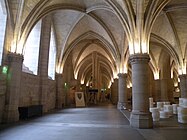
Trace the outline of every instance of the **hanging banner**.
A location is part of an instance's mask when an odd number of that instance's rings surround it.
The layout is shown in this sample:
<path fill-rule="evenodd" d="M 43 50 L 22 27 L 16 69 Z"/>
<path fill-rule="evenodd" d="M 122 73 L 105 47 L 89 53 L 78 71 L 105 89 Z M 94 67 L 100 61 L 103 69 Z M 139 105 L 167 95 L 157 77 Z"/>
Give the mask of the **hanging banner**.
<path fill-rule="evenodd" d="M 85 107 L 85 103 L 84 94 L 83 92 L 75 92 L 75 97 L 76 107 Z"/>

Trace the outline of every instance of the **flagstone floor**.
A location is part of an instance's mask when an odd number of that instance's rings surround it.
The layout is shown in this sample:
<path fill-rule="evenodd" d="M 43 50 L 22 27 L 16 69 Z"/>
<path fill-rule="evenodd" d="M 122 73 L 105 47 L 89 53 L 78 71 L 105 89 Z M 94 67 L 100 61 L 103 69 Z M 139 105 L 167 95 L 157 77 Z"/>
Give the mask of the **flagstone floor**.
<path fill-rule="evenodd" d="M 146 140 L 187 140 L 187 125 L 179 124 L 177 120 L 176 116 L 166 120 L 161 120 L 154 124 L 154 129 L 138 129 L 132 128 L 129 124 L 129 112 L 126 110 L 121 112 L 114 106 L 110 104 L 104 105 L 92 106 L 84 108 L 72 108 L 59 110 L 49 114 L 43 115 L 42 117 L 29 119 L 29 120 L 20 121 L 17 123 L 9 125 L 5 124 L 0 126 L 0 140 Z"/>

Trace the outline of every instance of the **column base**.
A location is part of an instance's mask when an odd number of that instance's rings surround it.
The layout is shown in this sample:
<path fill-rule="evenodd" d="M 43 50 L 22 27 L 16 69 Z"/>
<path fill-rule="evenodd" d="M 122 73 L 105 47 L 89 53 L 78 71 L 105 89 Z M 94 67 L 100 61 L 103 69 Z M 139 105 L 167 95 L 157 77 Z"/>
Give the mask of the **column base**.
<path fill-rule="evenodd" d="M 150 112 L 146 113 L 140 112 L 131 112 L 130 120 L 130 124 L 132 127 L 139 128 L 144 128 L 142 129 L 148 128 L 152 128 L 153 126 L 153 121 L 152 116 Z"/>
<path fill-rule="evenodd" d="M 11 106 L 13 107 L 9 106 L 5 106 L 5 109 L 3 117 L 3 121 L 1 122 L 6 123 L 11 123 L 19 121 L 19 113 L 18 109 L 16 110 L 10 109 L 15 107 Z"/>
<path fill-rule="evenodd" d="M 127 103 L 122 102 L 118 102 L 117 107 L 117 109 L 122 110 L 128 109 L 127 108 Z"/>

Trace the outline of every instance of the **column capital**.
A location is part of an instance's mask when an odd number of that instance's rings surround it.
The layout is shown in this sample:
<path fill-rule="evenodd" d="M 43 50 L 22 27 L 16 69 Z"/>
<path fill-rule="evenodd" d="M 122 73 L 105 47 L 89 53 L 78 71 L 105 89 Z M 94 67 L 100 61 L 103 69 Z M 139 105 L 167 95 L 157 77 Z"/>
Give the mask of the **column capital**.
<path fill-rule="evenodd" d="M 141 62 L 142 63 L 148 63 L 150 60 L 150 58 L 148 54 L 133 54 L 135 55 L 131 55 L 129 59 L 130 63 L 132 64 Z"/>
<path fill-rule="evenodd" d="M 118 73 L 118 77 L 121 78 L 126 78 L 127 76 L 127 74 L 125 73 Z"/>
<path fill-rule="evenodd" d="M 8 52 L 10 53 L 7 54 L 8 60 L 8 62 L 23 62 L 23 55 L 15 53 Z"/>

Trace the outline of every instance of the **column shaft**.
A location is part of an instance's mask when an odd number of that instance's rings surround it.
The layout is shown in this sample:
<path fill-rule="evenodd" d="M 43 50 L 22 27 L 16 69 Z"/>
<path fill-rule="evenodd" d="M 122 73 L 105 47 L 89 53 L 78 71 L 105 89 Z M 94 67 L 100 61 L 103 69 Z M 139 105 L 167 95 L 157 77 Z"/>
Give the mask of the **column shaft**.
<path fill-rule="evenodd" d="M 156 100 L 156 102 L 161 100 L 161 82 L 158 78 L 157 80 L 154 80 L 154 91 L 153 98 L 155 102 Z"/>
<path fill-rule="evenodd" d="M 111 96 L 112 102 L 113 104 L 117 104 L 118 100 L 118 79 L 114 79 L 114 81 L 111 87 Z"/>
<path fill-rule="evenodd" d="M 43 112 L 47 112 L 48 110 L 47 98 L 48 90 L 48 66 L 49 52 L 50 42 L 51 26 L 51 18 L 50 16 L 46 16 L 43 20 L 42 18 L 42 22 L 41 39 L 40 47 L 39 64 L 39 68 L 40 82 L 40 88 L 41 92 L 40 98 L 40 102 L 43 106 Z"/>
<path fill-rule="evenodd" d="M 127 75 L 125 74 L 119 73 L 118 76 L 119 77 L 118 84 L 118 95 L 119 93 L 118 98 L 118 103 L 117 108 L 120 109 L 126 109 L 128 104 L 127 103 L 127 86 L 126 81 Z"/>
<path fill-rule="evenodd" d="M 187 98 L 187 75 L 185 74 L 179 76 L 180 80 L 180 86 L 181 98 Z"/>
<path fill-rule="evenodd" d="M 168 83 L 167 79 L 161 79 L 161 101 L 168 101 L 168 94 L 167 96 L 168 89 L 168 85 L 167 81 Z"/>
<path fill-rule="evenodd" d="M 130 118 L 130 124 L 132 127 L 143 128 L 151 128 L 152 126 L 152 117 L 150 112 L 149 111 L 149 88 L 149 75 L 148 71 L 149 65 L 148 66 L 149 59 L 149 55 L 145 54 L 136 54 L 138 55 L 134 55 L 130 56 L 130 60 L 132 67 L 132 87 L 133 103 L 132 110 Z"/>
<path fill-rule="evenodd" d="M 21 80 L 22 68 L 23 60 L 23 56 L 18 54 L 12 53 L 10 53 L 7 55 L 8 59 L 8 67 L 7 84 L 7 91 L 5 99 L 5 109 L 4 116 L 3 118 L 5 123 L 15 122 L 19 120 L 19 114 L 18 110 L 19 102 L 20 86 Z"/>
<path fill-rule="evenodd" d="M 161 96 L 160 101 L 168 101 L 173 102 L 174 101 L 173 94 L 174 88 L 173 79 L 169 78 L 165 79 L 162 79 L 160 80 L 161 84 L 160 86 L 161 90 L 160 88 L 161 92 Z"/>
<path fill-rule="evenodd" d="M 174 92 L 174 82 L 172 78 L 168 79 L 168 98 L 171 103 L 174 103 L 174 94 L 173 96 Z"/>
<path fill-rule="evenodd" d="M 92 66 L 92 70 L 93 82 L 93 86 L 92 84 L 93 88 L 96 88 L 97 90 L 98 86 L 98 59 L 97 52 L 94 52 L 92 55 L 92 62 L 93 62 Z"/>

